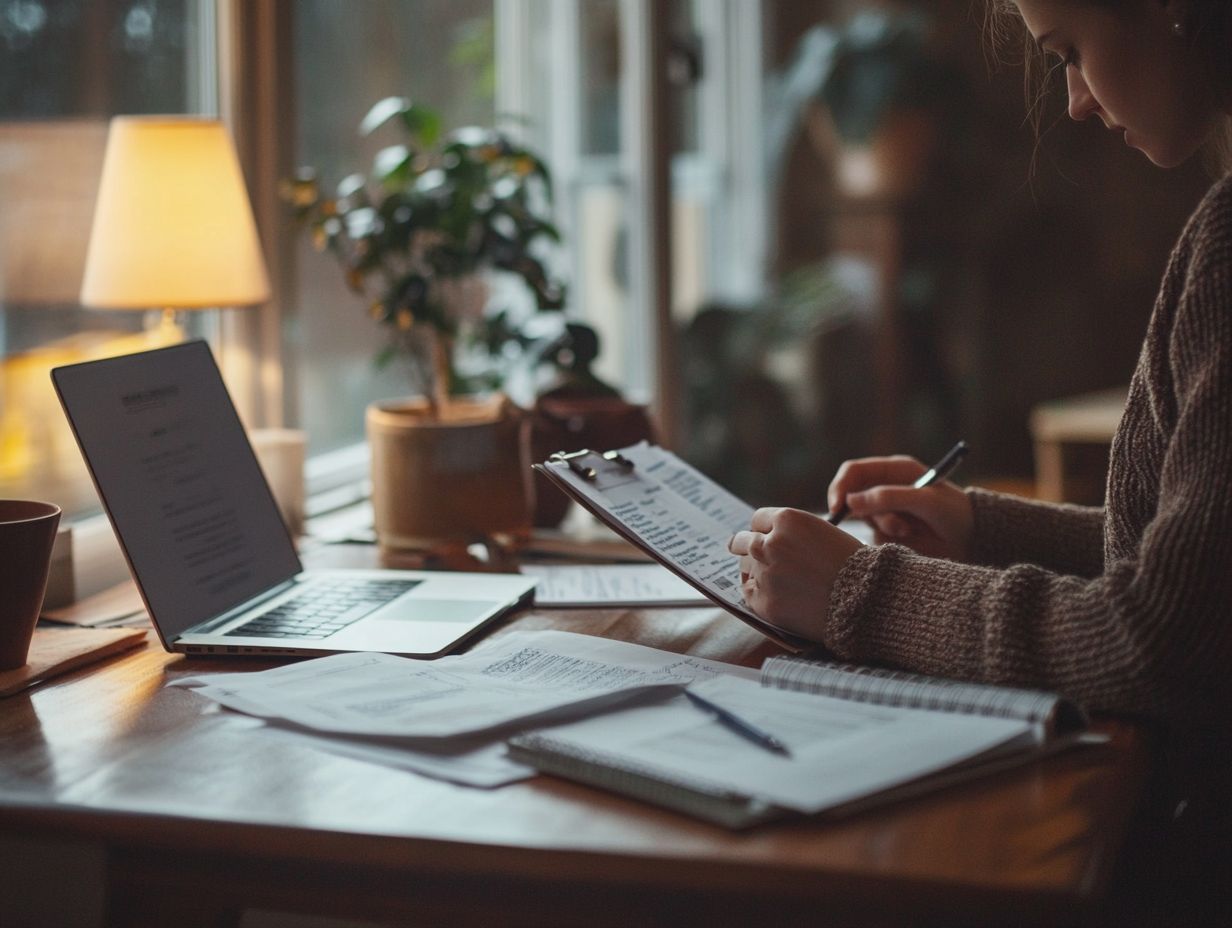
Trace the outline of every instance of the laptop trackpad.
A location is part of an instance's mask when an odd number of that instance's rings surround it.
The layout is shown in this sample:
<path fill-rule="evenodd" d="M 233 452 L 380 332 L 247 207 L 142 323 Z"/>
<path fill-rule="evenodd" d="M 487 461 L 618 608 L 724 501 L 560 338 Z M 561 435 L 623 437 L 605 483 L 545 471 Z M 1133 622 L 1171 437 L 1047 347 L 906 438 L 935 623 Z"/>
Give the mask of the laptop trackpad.
<path fill-rule="evenodd" d="M 378 619 L 382 621 L 424 621 L 471 623 L 504 604 L 498 601 L 460 600 L 436 600 L 417 597 L 411 600 L 396 605 L 382 612 Z"/>

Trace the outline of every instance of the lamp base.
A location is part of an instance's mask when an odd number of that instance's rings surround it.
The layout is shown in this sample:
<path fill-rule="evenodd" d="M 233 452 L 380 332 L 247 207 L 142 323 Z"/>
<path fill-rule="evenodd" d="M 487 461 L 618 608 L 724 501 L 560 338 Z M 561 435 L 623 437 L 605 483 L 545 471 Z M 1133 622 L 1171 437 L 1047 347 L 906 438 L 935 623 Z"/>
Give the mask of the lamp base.
<path fill-rule="evenodd" d="M 151 310 L 146 312 L 144 318 L 144 331 L 156 344 L 163 345 L 176 344 L 184 340 L 184 331 L 178 320 L 178 314 L 176 310 L 168 306 L 159 310 Z"/>

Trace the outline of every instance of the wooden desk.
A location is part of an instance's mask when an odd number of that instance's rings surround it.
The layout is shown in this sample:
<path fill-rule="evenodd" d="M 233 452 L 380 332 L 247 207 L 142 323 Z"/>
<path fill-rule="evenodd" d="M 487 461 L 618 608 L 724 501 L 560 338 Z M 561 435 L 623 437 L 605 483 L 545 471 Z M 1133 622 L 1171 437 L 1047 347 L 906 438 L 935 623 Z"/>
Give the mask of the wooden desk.
<path fill-rule="evenodd" d="M 420 924 L 626 925 L 865 924 L 1056 923 L 1094 916 L 1144 778 L 1147 752 L 1132 727 L 1107 722 L 1111 745 L 1057 757 L 985 780 L 837 822 L 793 822 L 739 834 L 546 776 L 494 791 L 468 789 L 315 751 L 246 726 L 193 692 L 163 685 L 188 673 L 258 669 L 265 663 L 196 660 L 165 654 L 156 645 L 0 703 L 0 835 L 87 842 L 106 849 L 107 925 L 219 925 L 246 907 Z M 498 629 L 553 627 L 629 640 L 700 656 L 757 665 L 773 646 L 718 609 L 523 612 Z"/>

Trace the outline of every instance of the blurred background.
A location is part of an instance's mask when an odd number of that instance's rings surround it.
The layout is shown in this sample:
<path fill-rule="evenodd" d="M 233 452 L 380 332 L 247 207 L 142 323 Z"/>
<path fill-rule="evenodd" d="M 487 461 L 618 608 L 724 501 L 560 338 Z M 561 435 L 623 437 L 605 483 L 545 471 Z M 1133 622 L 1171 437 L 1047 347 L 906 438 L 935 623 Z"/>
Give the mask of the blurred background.
<path fill-rule="evenodd" d="M 189 331 L 212 339 L 246 423 L 306 429 L 314 474 L 343 473 L 362 453 L 364 404 L 407 392 L 401 372 L 371 363 L 384 337 L 333 265 L 291 227 L 278 185 L 303 163 L 333 183 L 368 165 L 381 142 L 357 137 L 356 126 L 374 101 L 400 94 L 439 110 L 447 128 L 499 125 L 542 153 L 552 173 L 561 245 L 543 258 L 569 283 L 566 316 L 592 325 L 602 340 L 594 371 L 631 401 L 649 403 L 664 441 L 750 502 L 820 507 L 833 469 L 846 457 L 899 451 L 930 460 L 962 436 L 975 448 L 960 478 L 1017 491 L 1099 502 L 1107 433 L 1132 369 L 1170 246 L 1210 180 L 1198 164 L 1163 173 L 1094 122 L 1066 120 L 1062 86 L 1046 97 L 1038 140 L 1026 120 L 1022 72 L 1014 54 L 997 63 L 982 35 L 981 5 L 967 0 L 364 0 L 0 0 L 0 497 L 51 497 L 82 516 L 98 508 L 46 378 L 53 365 L 121 350 L 146 327 L 141 314 L 83 309 L 77 299 L 109 117 L 117 114 L 196 113 L 221 116 L 236 137 L 275 293 L 262 308 L 191 313 Z M 509 382 L 516 399 L 529 406 L 544 377 Z"/>

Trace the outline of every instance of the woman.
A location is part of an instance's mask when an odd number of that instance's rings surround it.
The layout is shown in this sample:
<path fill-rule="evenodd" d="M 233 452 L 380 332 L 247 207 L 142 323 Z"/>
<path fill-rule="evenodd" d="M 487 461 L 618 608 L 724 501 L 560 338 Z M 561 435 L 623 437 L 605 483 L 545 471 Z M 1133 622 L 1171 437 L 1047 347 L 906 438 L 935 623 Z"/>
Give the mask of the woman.
<path fill-rule="evenodd" d="M 829 489 L 829 505 L 871 522 L 884 545 L 864 547 L 817 516 L 791 509 L 760 509 L 729 546 L 740 557 L 745 597 L 752 609 L 774 624 L 819 642 L 842 658 L 888 664 L 934 674 L 1059 690 L 1096 710 L 1130 712 L 1161 720 L 1180 743 L 1201 752 L 1232 727 L 1232 383 L 1232 179 L 1231 175 L 1215 183 L 1189 222 L 1170 259 L 1114 443 L 1104 509 L 1047 504 L 939 483 L 923 490 L 910 488 L 926 467 L 908 457 L 872 458 L 844 463 Z M 1232 109 L 1232 4 L 1223 0 L 1015 0 L 1012 8 L 1039 49 L 1064 63 L 1071 118 L 1096 118 L 1161 168 L 1180 165 L 1227 131 Z M 1189 766 L 1190 771 L 1232 766 L 1225 754 Z M 1232 795 L 1224 785 L 1216 803 L 1226 814 Z"/>

